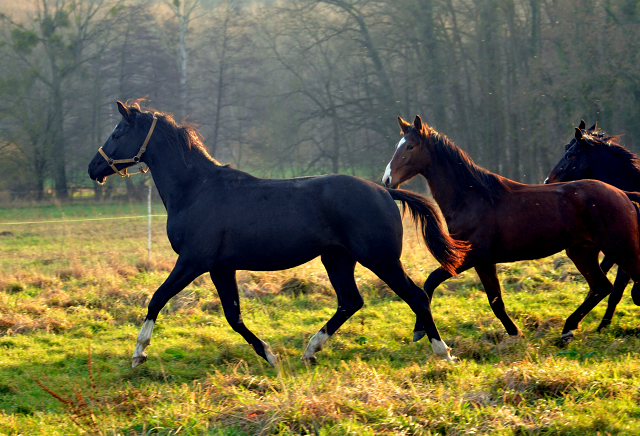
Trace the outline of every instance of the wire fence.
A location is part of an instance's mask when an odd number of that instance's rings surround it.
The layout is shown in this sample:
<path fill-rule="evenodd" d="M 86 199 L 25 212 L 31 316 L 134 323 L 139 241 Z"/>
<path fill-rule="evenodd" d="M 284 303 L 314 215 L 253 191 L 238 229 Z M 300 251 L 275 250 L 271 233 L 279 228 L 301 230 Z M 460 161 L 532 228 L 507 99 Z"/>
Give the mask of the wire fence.
<path fill-rule="evenodd" d="M 151 258 L 152 224 L 152 218 L 157 217 L 167 218 L 167 214 L 152 214 L 152 197 L 153 187 L 147 186 L 147 196 L 146 200 L 147 204 L 147 214 L 143 215 L 128 215 L 120 216 L 98 217 L 69 218 L 37 220 L 19 221 L 14 220 L 10 221 L 0 221 L 0 236 L 5 236 L 12 233 L 3 229 L 8 229 L 15 226 L 42 225 L 76 223 L 91 222 L 129 220 L 134 219 L 147 219 L 147 246 L 148 256 L 147 261 L 150 262 Z"/>

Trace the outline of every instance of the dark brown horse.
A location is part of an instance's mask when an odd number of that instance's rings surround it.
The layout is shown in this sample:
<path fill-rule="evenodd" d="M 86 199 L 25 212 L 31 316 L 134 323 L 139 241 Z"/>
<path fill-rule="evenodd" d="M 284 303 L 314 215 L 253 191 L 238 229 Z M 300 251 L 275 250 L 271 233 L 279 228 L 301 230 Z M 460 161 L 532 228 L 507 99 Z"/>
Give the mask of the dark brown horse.
<path fill-rule="evenodd" d="M 640 159 L 634 154 L 619 144 L 617 136 L 609 136 L 604 131 L 597 129 L 597 123 L 587 130 L 584 120 L 581 120 L 578 129 L 570 142 L 564 146 L 565 152 L 544 183 L 553 183 L 587 179 L 599 180 L 626 191 L 640 191 Z M 598 328 L 599 331 L 611 323 L 617 305 L 620 301 L 630 278 L 622 269 L 618 268 L 612 291 L 609 297 L 606 311 Z M 601 268 L 606 274 L 613 264 L 610 258 L 605 257 L 601 263 Z"/>
<path fill-rule="evenodd" d="M 172 271 L 153 296 L 133 354 L 133 366 L 143 363 L 158 314 L 168 301 L 201 274 L 208 272 L 218 292 L 227 321 L 263 358 L 273 365 L 277 364 L 277 355 L 242 322 L 235 270 L 280 270 L 294 267 L 320 256 L 337 295 L 338 305 L 335 314 L 311 339 L 303 355 L 304 361 L 312 361 L 331 335 L 364 304 L 353 277 L 356 261 L 370 269 L 407 302 L 426 329 L 436 355 L 451 360 L 448 347 L 441 339 L 430 311 L 430 302 L 425 292 L 414 284 L 407 275 L 400 260 L 403 230 L 401 216 L 394 199 L 402 201 L 419 222 L 426 243 L 436 258 L 451 272 L 462 260 L 459 251 L 467 246 L 450 238 L 437 214 L 437 208 L 426 198 L 407 191 L 386 189 L 367 181 L 347 175 L 333 175 L 276 180 L 262 179 L 218 163 L 207 152 L 193 127 L 176 125 L 170 115 L 153 111 L 142 111 L 137 104 L 126 106 L 118 102 L 121 120 L 89 165 L 89 176 L 102 184 L 108 177 L 140 162 L 147 163 L 168 214 L 167 234 L 173 249 L 179 256 Z"/>
<path fill-rule="evenodd" d="M 514 336 L 523 334 L 506 313 L 495 265 L 499 263 L 542 258 L 564 250 L 589 283 L 590 291 L 586 299 L 566 321 L 562 335 L 564 342 L 570 341 L 580 322 L 592 308 L 612 291 L 612 285 L 598 265 L 598 255 L 601 250 L 631 276 L 637 289 L 640 278 L 639 216 L 636 208 L 624 192 L 598 181 L 589 180 L 549 185 L 525 185 L 494 174 L 474 164 L 470 157 L 444 136 L 430 128 L 417 116 L 412 125 L 399 118 L 403 137 L 400 141 L 382 179 L 383 184 L 388 187 L 396 187 L 418 174 L 426 178 L 434 198 L 440 207 L 452 235 L 459 239 L 470 241 L 471 248 L 457 273 L 473 267 L 482 281 L 491 307 L 510 335 Z M 425 281 L 425 290 L 431 298 L 436 287 L 452 275 L 439 267 Z M 418 321 L 414 340 L 422 337 L 423 333 Z"/>

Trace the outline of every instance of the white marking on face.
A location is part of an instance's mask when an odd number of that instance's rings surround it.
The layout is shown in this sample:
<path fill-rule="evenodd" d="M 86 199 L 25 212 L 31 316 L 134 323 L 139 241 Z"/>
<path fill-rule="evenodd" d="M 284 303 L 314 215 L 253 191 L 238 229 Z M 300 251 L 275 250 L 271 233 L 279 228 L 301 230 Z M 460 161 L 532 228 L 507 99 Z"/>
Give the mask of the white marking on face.
<path fill-rule="evenodd" d="M 269 344 L 263 341 L 262 342 L 266 356 L 268 361 L 272 366 L 277 367 L 279 358 L 278 355 L 274 354 L 272 350 L 271 349 Z"/>
<path fill-rule="evenodd" d="M 391 184 L 392 178 L 390 174 L 391 173 L 391 169 L 390 165 L 391 163 L 390 161 L 386 168 L 384 175 L 383 174 L 382 181 L 383 185 L 388 186 Z"/>
<path fill-rule="evenodd" d="M 406 141 L 404 137 L 399 141 L 399 142 L 396 147 L 396 150 L 400 148 Z"/>
<path fill-rule="evenodd" d="M 321 350 L 330 337 L 331 336 L 323 331 L 325 330 L 321 330 L 315 334 L 311 339 L 308 344 L 303 355 L 303 360 L 307 360 L 311 359 L 315 357 L 315 353 Z"/>
<path fill-rule="evenodd" d="M 436 340 L 438 339 L 432 338 L 431 342 L 433 353 L 437 356 L 447 361 L 457 361 L 457 358 L 449 354 L 450 349 L 444 341 Z"/>

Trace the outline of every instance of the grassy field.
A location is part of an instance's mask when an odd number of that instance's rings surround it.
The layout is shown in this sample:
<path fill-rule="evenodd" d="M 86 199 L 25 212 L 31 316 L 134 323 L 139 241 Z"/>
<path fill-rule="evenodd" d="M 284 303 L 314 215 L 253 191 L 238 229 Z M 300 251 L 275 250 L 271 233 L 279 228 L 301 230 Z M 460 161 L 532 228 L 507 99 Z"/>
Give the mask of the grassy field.
<path fill-rule="evenodd" d="M 570 346 L 562 347 L 558 341 L 564 320 L 580 303 L 588 291 L 585 282 L 563 254 L 541 260 L 499 266 L 508 311 L 526 334 L 526 339 L 505 339 L 502 326 L 492 315 L 476 274 L 470 271 L 450 280 L 436 292 L 432 309 L 442 335 L 461 361 L 453 365 L 434 359 L 427 341 L 411 342 L 414 318 L 409 308 L 369 271 L 358 266 L 357 278 L 366 306 L 345 324 L 318 355 L 319 365 L 308 367 L 299 360 L 307 341 L 333 313 L 337 302 L 319 260 L 283 272 L 239 272 L 244 321 L 284 359 L 280 370 L 269 367 L 227 324 L 209 277 L 202 276 L 169 303 L 159 317 L 146 364 L 131 370 L 130 360 L 148 300 L 170 271 L 176 258 L 166 239 L 163 218 L 153 217 L 153 251 L 150 264 L 147 260 L 146 218 L 94 221 L 80 219 L 145 215 L 146 205 L 113 204 L 34 207 L 0 210 L 0 435 L 239 435 L 270 434 L 365 435 L 369 434 L 454 435 L 640 435 L 640 311 L 626 293 L 611 326 L 603 333 L 594 332 L 604 310 L 603 303 L 587 317 Z M 403 261 L 414 282 L 421 284 L 436 264 L 416 237 L 411 223 L 407 221 Z M 5 224 L 28 221 L 61 221 L 37 224 Z M 153 213 L 164 213 L 159 203 Z"/>

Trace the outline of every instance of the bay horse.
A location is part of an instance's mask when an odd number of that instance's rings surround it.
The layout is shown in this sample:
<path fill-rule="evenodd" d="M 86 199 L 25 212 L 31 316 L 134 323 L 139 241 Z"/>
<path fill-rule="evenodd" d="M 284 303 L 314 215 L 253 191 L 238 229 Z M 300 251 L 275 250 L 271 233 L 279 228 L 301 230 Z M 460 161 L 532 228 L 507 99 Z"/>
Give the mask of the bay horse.
<path fill-rule="evenodd" d="M 132 359 L 133 368 L 144 362 L 158 314 L 168 301 L 201 274 L 208 272 L 217 290 L 228 324 L 252 346 L 256 353 L 272 365 L 278 365 L 278 356 L 242 322 L 236 270 L 272 271 L 291 268 L 320 256 L 337 296 L 338 306 L 334 315 L 310 340 L 302 357 L 304 361 L 315 362 L 315 354 L 347 319 L 364 305 L 354 279 L 356 261 L 370 269 L 409 305 L 425 328 L 435 354 L 447 360 L 453 359 L 433 320 L 428 296 L 407 275 L 400 260 L 403 230 L 401 214 L 394 200 L 403 202 L 420 225 L 425 244 L 445 270 L 453 274 L 461 262 L 465 244 L 449 237 L 435 206 L 427 198 L 407 191 L 384 188 L 353 176 L 333 175 L 276 180 L 257 178 L 245 172 L 220 164 L 209 155 L 193 125 L 177 126 L 171 115 L 151 110 L 141 110 L 137 102 L 127 105 L 118 101 L 117 106 L 122 118 L 88 166 L 90 179 L 104 183 L 107 177 L 116 173 L 125 176 L 127 168 L 140 162 L 147 164 L 167 212 L 167 236 L 178 258 L 172 271 L 150 300 L 146 317 L 138 336 Z"/>
<path fill-rule="evenodd" d="M 576 132 L 571 141 L 565 145 L 565 153 L 544 182 L 545 184 L 586 179 L 593 179 L 602 181 L 625 191 L 640 191 L 640 158 L 619 144 L 617 136 L 609 136 L 604 131 L 597 129 L 597 123 L 588 129 L 583 119 L 578 127 L 580 133 Z M 617 306 L 621 299 L 630 278 L 622 269 L 618 268 L 612 291 L 609 297 L 606 312 L 599 326 L 598 331 L 610 325 Z M 614 263 L 606 256 L 600 264 L 602 271 L 606 274 Z"/>
<path fill-rule="evenodd" d="M 463 262 L 455 271 L 459 273 L 474 267 L 485 289 L 491 308 L 510 336 L 523 335 L 506 312 L 496 269 L 496 263 L 542 258 L 564 250 L 588 283 L 590 291 L 583 303 L 567 318 L 561 337 L 565 343 L 571 341 L 580 322 L 592 308 L 612 291 L 612 285 L 598 265 L 598 254 L 602 251 L 623 269 L 635 281 L 634 290 L 638 288 L 640 273 L 639 215 L 636 208 L 624 192 L 599 181 L 586 180 L 548 185 L 528 185 L 519 183 L 490 172 L 474 163 L 469 156 L 445 136 L 432 129 L 417 116 L 412 125 L 398 117 L 402 136 L 381 180 L 384 186 L 395 187 L 419 174 L 426 178 L 434 199 L 440 207 L 452 237 L 471 243 Z M 439 267 L 430 274 L 423 286 L 431 299 L 436 287 L 451 276 L 451 272 Z M 417 321 L 413 340 L 419 340 L 425 333 Z"/>

